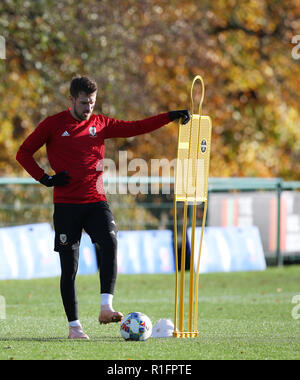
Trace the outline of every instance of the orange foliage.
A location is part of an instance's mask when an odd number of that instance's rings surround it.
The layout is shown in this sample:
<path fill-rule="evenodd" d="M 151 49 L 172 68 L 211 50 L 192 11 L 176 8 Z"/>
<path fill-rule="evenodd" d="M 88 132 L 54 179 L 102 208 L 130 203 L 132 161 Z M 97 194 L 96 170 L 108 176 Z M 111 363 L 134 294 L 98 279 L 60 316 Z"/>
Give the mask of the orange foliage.
<path fill-rule="evenodd" d="M 132 120 L 175 109 L 189 108 L 190 85 L 195 74 L 201 74 L 205 80 L 206 92 L 203 111 L 213 119 L 213 139 L 210 176 L 243 176 L 282 177 L 288 180 L 300 178 L 300 131 L 299 125 L 300 62 L 292 58 L 292 37 L 300 32 L 300 6 L 297 0 L 282 1 L 262 0 L 237 1 L 233 0 L 199 1 L 195 0 L 151 1 L 120 0 L 108 1 L 84 0 L 75 4 L 70 0 L 36 2 L 32 0 L 27 2 L 3 0 L 0 6 L 0 23 L 3 35 L 7 41 L 7 59 L 0 61 L 0 116 L 1 120 L 0 141 L 0 175 L 19 175 L 24 173 L 14 159 L 19 144 L 41 119 L 60 111 L 68 106 L 68 87 L 70 79 L 77 73 L 89 74 L 96 79 L 100 87 L 98 111 L 116 118 Z M 107 142 L 107 157 L 117 159 L 119 150 L 128 150 L 132 157 L 173 159 L 176 152 L 177 128 L 175 122 L 151 134 L 127 140 L 118 139 Z M 46 166 L 43 151 L 39 157 Z M 200 97 L 196 90 L 196 101 Z"/>

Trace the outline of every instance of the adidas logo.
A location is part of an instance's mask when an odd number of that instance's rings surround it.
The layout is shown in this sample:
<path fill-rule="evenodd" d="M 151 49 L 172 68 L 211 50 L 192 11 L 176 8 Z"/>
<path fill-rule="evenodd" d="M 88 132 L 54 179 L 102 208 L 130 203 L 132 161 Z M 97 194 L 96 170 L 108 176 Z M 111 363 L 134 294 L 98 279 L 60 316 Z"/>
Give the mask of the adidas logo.
<path fill-rule="evenodd" d="M 66 131 L 60 136 L 70 136 L 70 134 Z"/>

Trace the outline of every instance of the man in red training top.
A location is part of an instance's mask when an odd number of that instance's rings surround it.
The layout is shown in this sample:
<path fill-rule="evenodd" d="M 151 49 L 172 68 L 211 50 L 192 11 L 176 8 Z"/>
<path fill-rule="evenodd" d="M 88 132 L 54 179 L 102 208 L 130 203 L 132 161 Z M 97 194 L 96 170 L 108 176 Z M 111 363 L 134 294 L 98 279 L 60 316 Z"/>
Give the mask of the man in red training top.
<path fill-rule="evenodd" d="M 174 120 L 181 118 L 185 124 L 189 121 L 190 115 L 188 110 L 172 111 L 138 121 L 122 121 L 99 114 L 93 114 L 97 95 L 97 84 L 87 77 L 77 77 L 72 80 L 70 87 L 71 108 L 48 118 L 41 122 L 33 132 L 28 136 L 19 149 L 16 158 L 29 174 L 42 184 L 48 187 L 54 187 L 54 208 L 55 250 L 59 253 L 61 268 L 60 290 L 64 307 L 69 324 L 69 339 L 89 339 L 82 329 L 78 316 L 78 309 L 75 280 L 78 267 L 80 241 L 83 228 L 87 233 L 93 242 L 101 247 L 100 264 L 101 308 L 99 319 L 100 323 L 118 322 L 124 317 L 122 313 L 114 311 L 112 304 L 117 274 L 117 228 L 107 202 L 104 192 L 99 190 L 102 186 L 102 174 L 97 167 L 98 162 L 104 159 L 104 143 L 107 138 L 130 137 L 153 131 Z M 52 176 L 46 174 L 32 156 L 46 143 L 47 154 L 51 167 L 56 174 Z"/>

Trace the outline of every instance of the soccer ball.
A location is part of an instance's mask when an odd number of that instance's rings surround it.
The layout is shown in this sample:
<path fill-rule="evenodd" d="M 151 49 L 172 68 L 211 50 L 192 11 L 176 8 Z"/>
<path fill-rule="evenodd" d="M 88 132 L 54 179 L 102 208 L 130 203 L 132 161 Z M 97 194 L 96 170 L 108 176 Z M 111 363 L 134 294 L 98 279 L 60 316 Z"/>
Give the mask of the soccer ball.
<path fill-rule="evenodd" d="M 148 316 L 142 313 L 138 312 L 133 312 L 128 314 L 122 319 L 120 329 L 121 335 L 125 340 L 130 341 L 145 341 L 151 336 L 152 332 L 152 323 Z"/>

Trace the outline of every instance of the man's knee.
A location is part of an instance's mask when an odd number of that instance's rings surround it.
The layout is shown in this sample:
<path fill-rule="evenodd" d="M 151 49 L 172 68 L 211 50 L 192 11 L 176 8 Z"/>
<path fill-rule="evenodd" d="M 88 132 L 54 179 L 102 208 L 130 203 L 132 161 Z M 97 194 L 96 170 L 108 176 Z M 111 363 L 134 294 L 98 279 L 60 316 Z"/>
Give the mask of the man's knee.
<path fill-rule="evenodd" d="M 78 270 L 79 256 L 79 247 L 75 248 L 74 246 L 74 249 L 64 250 L 63 250 L 59 252 L 61 267 L 61 273 L 62 277 L 69 278 L 73 279 L 74 280 Z"/>

